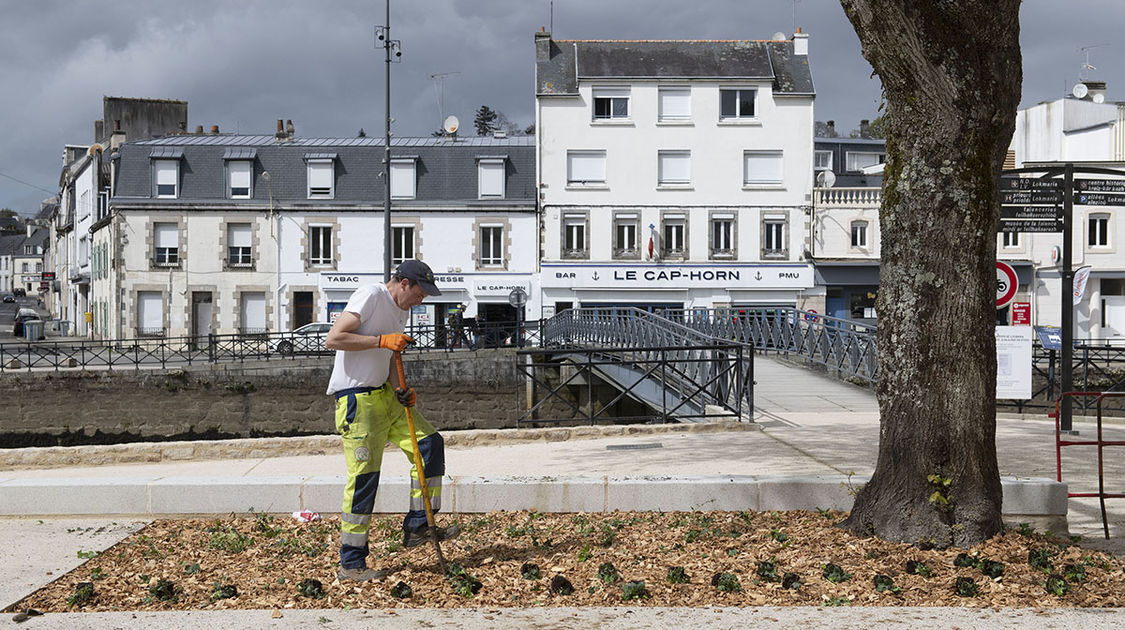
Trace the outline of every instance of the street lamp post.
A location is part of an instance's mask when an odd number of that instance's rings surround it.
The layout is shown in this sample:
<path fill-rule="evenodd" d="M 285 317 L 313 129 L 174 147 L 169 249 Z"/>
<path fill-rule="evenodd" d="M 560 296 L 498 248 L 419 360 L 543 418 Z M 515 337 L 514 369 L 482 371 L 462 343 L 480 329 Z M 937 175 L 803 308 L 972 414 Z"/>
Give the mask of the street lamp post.
<path fill-rule="evenodd" d="M 383 170 L 384 186 L 384 267 L 383 276 L 384 282 L 390 281 L 392 255 L 390 171 L 391 167 L 390 144 L 391 133 L 390 128 L 392 120 L 391 115 L 390 82 L 392 61 L 399 61 L 401 57 L 401 41 L 390 39 L 390 13 L 389 6 L 390 0 L 386 0 L 386 24 L 375 28 L 376 46 L 381 42 L 385 52 L 385 118 Z"/>

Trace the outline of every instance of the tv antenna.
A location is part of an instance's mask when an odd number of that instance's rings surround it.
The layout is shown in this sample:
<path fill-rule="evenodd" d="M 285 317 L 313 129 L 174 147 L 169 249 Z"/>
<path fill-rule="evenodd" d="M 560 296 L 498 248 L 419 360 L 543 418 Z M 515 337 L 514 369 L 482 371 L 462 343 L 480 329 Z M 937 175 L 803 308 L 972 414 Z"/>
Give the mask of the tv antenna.
<path fill-rule="evenodd" d="M 443 96 L 444 90 L 444 79 L 449 76 L 461 74 L 458 70 L 453 72 L 435 73 L 429 75 L 430 79 L 434 81 L 435 95 L 437 100 L 439 111 L 439 121 L 445 121 Z"/>
<path fill-rule="evenodd" d="M 1090 50 L 1092 49 L 1110 46 L 1106 42 L 1105 44 L 1101 44 L 1086 46 L 1079 48 L 1079 52 L 1085 53 L 1085 61 L 1083 64 L 1079 77 L 1082 82 L 1088 78 L 1087 71 L 1098 69 L 1090 63 Z"/>

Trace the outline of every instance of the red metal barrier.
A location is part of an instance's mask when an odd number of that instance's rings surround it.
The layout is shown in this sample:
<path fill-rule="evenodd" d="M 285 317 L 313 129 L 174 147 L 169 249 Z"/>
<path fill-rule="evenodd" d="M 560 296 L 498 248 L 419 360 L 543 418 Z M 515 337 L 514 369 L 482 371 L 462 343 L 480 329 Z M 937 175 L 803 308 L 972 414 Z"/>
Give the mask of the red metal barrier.
<path fill-rule="evenodd" d="M 1097 446 L 1098 492 L 1068 492 L 1068 497 L 1099 497 L 1104 534 L 1106 539 L 1110 538 L 1105 503 L 1105 498 L 1125 498 L 1125 493 L 1106 493 L 1104 482 L 1104 446 L 1125 446 L 1125 440 L 1104 440 L 1103 433 L 1102 401 L 1107 398 L 1125 398 L 1125 392 L 1064 392 L 1057 399 L 1054 413 L 1048 415 L 1055 420 L 1056 461 L 1057 481 L 1062 482 L 1062 473 L 1061 450 L 1063 446 Z M 1060 428 L 1060 412 L 1062 401 L 1066 398 L 1080 398 L 1094 397 L 1097 411 L 1096 419 L 1097 423 L 1096 440 L 1068 440 L 1062 439 Z"/>

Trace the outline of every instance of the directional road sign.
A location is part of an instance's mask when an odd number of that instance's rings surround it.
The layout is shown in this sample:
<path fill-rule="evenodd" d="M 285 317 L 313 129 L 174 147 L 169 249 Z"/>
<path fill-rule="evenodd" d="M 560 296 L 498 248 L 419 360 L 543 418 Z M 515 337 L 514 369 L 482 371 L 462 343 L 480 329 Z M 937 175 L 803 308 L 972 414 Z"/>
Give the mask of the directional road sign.
<path fill-rule="evenodd" d="M 1077 205 L 1102 206 L 1125 206 L 1125 194 L 1107 193 L 1082 192 L 1075 195 L 1074 202 Z"/>
<path fill-rule="evenodd" d="M 1106 193 L 1125 193 L 1125 180 L 1117 179 L 1075 179 L 1074 182 L 1076 191 Z"/>

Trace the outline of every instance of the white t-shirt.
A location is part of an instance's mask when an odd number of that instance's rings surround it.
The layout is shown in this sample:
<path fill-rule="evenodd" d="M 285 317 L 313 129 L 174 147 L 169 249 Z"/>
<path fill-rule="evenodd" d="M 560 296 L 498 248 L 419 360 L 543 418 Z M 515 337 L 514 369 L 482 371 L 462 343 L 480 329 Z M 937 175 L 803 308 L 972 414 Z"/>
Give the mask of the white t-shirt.
<path fill-rule="evenodd" d="M 384 284 L 373 284 L 356 289 L 343 310 L 358 315 L 361 323 L 353 333 L 372 336 L 403 332 L 410 311 L 400 309 Z M 333 369 L 327 391 L 329 395 L 341 390 L 359 387 L 381 387 L 388 379 L 393 352 L 386 349 L 376 348 L 358 351 L 336 351 Z"/>

